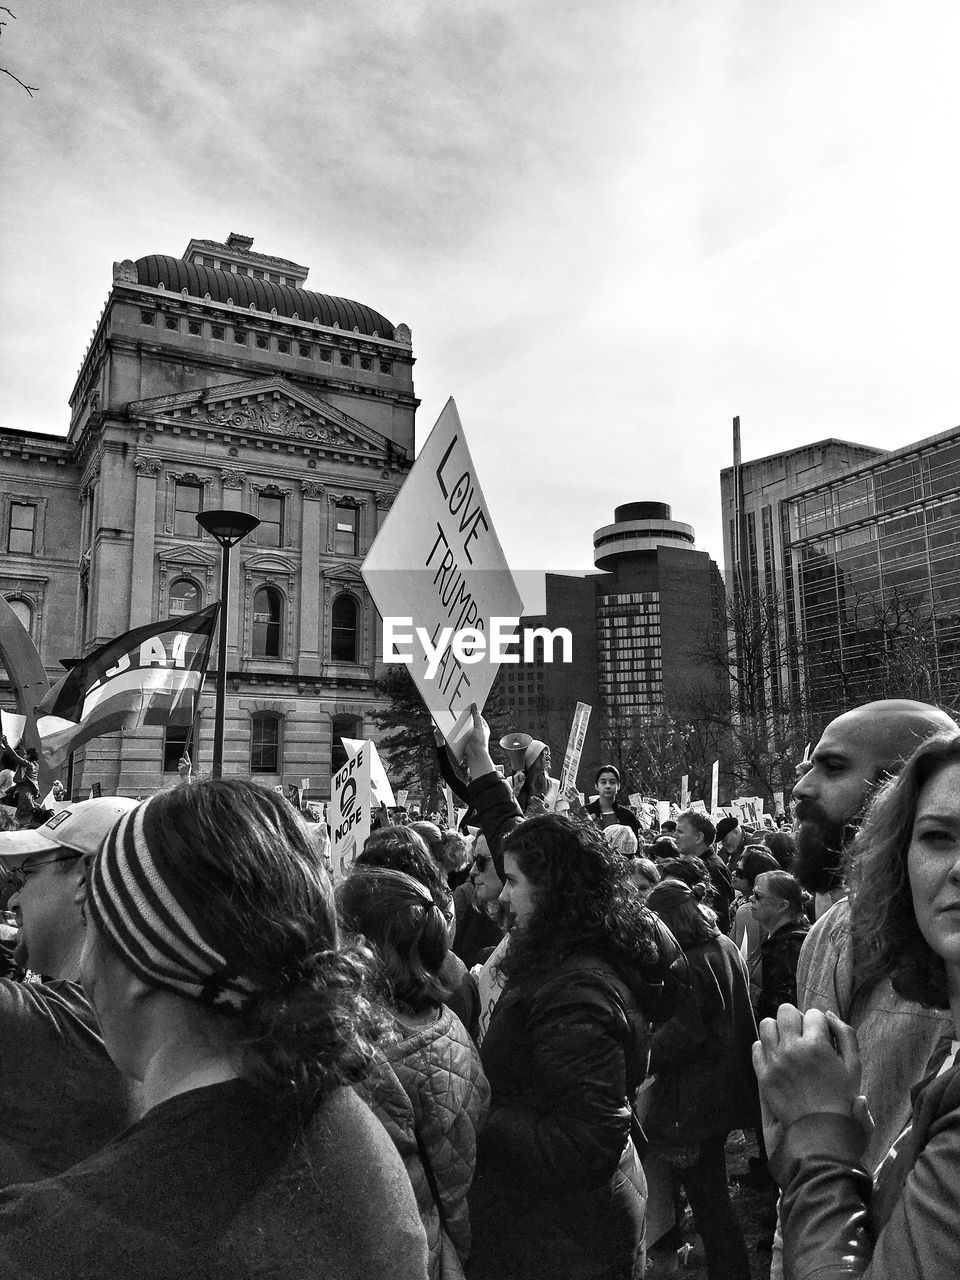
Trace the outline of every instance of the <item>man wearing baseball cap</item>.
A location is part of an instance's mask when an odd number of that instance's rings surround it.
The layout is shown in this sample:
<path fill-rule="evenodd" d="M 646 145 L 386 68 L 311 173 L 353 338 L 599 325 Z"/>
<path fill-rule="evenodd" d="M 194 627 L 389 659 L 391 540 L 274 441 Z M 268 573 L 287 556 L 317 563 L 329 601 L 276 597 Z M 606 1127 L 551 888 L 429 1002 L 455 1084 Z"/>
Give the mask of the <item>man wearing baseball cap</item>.
<path fill-rule="evenodd" d="M 55 1175 L 102 1147 L 126 1127 L 131 1118 L 128 1088 L 108 1057 L 92 1009 L 79 983 L 79 965 L 85 930 L 78 899 L 86 857 L 95 854 L 114 825 L 137 802 L 120 797 L 103 797 L 60 807 L 42 826 L 29 830 L 0 832 L 0 865 L 19 885 L 8 901 L 20 928 L 14 955 L 19 966 L 41 976 L 39 984 L 0 979 L 0 1187 Z"/>

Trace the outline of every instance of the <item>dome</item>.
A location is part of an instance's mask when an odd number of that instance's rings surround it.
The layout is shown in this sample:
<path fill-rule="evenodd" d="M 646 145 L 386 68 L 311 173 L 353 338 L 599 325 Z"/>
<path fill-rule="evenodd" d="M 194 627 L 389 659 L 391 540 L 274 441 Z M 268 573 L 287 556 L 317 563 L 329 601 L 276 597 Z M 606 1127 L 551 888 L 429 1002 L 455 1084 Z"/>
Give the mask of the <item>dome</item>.
<path fill-rule="evenodd" d="M 296 314 L 300 320 L 309 323 L 316 319 L 322 325 L 352 332 L 355 328 L 365 335 L 393 340 L 394 326 L 386 317 L 361 303 L 290 286 L 280 285 L 250 276 L 201 266 L 168 255 L 151 255 L 135 261 L 138 283 L 155 288 L 162 285 L 165 290 L 179 294 L 185 289 L 190 296 L 202 299 L 208 294 L 213 301 L 224 303 L 231 299 L 238 308 L 249 309 L 251 305 L 268 314 L 275 309 L 278 316 L 291 318 Z"/>

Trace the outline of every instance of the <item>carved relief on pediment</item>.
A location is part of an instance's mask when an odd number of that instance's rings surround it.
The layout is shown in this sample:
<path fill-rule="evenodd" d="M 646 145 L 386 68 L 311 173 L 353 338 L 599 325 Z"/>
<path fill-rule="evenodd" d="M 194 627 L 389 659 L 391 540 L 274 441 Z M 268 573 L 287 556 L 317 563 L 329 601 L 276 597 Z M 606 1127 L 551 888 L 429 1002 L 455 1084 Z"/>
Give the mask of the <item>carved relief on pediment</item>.
<path fill-rule="evenodd" d="M 280 435 L 314 441 L 334 441 L 337 434 L 325 426 L 312 421 L 294 406 L 272 402 L 260 402 L 222 409 L 208 409 L 203 417 L 208 421 L 235 429 L 273 435 Z"/>

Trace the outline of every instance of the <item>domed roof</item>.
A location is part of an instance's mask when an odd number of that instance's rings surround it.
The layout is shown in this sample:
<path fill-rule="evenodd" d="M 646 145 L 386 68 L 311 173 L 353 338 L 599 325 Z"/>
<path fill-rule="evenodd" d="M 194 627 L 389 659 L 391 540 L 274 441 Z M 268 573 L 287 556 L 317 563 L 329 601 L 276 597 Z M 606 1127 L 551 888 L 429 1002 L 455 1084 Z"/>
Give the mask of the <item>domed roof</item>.
<path fill-rule="evenodd" d="M 393 340 L 394 325 L 385 317 L 371 308 L 351 300 L 266 281 L 254 277 L 201 266 L 168 255 L 150 255 L 135 261 L 138 283 L 156 288 L 161 285 L 167 290 L 178 293 L 186 289 L 190 296 L 202 299 L 208 294 L 213 301 L 225 303 L 230 299 L 239 307 L 248 309 L 251 305 L 268 314 L 274 309 L 278 315 L 291 318 L 296 314 L 301 321 L 312 322 L 315 318 L 323 325 L 351 332 L 356 328 L 363 334 Z"/>

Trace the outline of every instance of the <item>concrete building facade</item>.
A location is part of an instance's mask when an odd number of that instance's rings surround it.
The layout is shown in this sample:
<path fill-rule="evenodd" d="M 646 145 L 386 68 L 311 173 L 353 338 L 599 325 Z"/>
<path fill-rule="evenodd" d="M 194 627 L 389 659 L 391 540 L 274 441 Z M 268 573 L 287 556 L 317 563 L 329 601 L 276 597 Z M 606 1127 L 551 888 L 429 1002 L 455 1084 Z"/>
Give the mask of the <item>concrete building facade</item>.
<path fill-rule="evenodd" d="M 261 525 L 232 552 L 224 773 L 257 775 L 270 784 L 310 778 L 310 792 L 323 795 L 341 757 L 338 736 L 372 736 L 380 647 L 377 614 L 361 582 L 359 566 L 412 462 L 416 406 L 410 331 L 362 304 L 308 290 L 306 266 L 253 251 L 251 238 L 233 234 L 224 243 L 192 239 L 182 257 L 152 256 L 115 264 L 112 287 L 77 376 L 66 438 L 0 430 L 1 526 L 4 538 L 0 589 L 25 621 L 53 681 L 62 673 L 60 658 L 74 658 L 136 625 L 201 609 L 219 596 L 219 547 L 196 525 L 198 510 L 244 509 Z M 106 794 L 151 792 L 175 771 L 183 731 L 144 730 L 94 740 L 75 754 L 75 794 L 98 781 Z M 214 657 L 198 724 L 198 765 L 205 770 L 211 759 Z"/>

